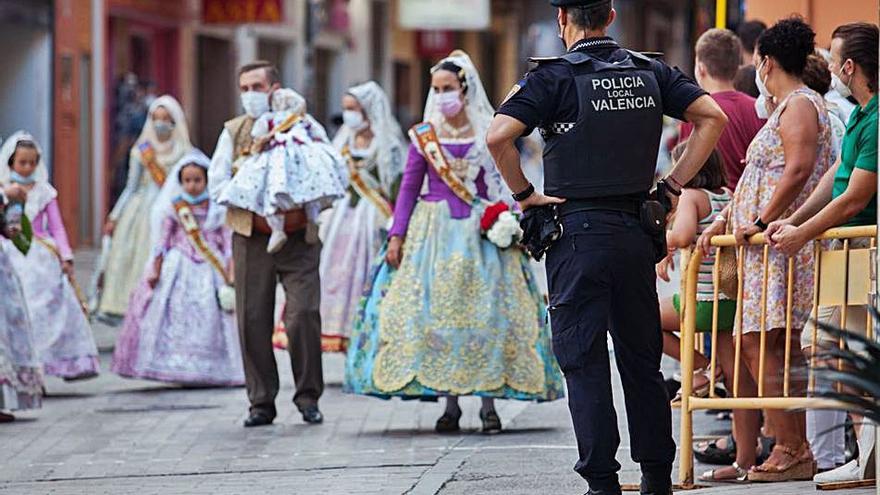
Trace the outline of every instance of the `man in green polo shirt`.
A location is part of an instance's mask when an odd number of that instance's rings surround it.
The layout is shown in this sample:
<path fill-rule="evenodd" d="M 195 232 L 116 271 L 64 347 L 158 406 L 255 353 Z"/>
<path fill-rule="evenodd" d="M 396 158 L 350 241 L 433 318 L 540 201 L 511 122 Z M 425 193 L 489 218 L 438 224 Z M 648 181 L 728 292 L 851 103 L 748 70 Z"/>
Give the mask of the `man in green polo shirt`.
<path fill-rule="evenodd" d="M 854 23 L 838 27 L 832 34 L 831 58 L 832 85 L 844 97 L 853 97 L 858 103 L 849 120 L 839 160 L 826 174 L 807 202 L 789 218 L 770 225 L 766 232 L 772 246 L 788 255 L 796 253 L 808 242 L 832 227 L 843 226 L 873 225 L 877 224 L 878 59 L 878 26 L 866 23 Z M 844 412 L 807 410 L 807 433 L 813 454 L 821 470 L 832 468 L 845 460 L 842 428 L 835 428 L 845 420 Z M 817 475 L 815 482 L 839 482 L 865 479 L 868 460 L 875 441 L 870 429 L 867 435 L 859 432 L 859 459 Z M 822 331 L 814 331 L 812 321 L 802 332 L 801 344 L 806 356 L 811 356 L 813 344 L 823 348 L 832 348 L 839 344 L 835 338 Z M 846 329 L 852 332 L 865 333 L 867 322 L 867 307 L 863 305 L 849 305 L 847 310 Z M 835 306 L 817 308 L 819 322 L 837 327 L 841 326 L 841 309 Z M 850 249 L 863 249 L 870 246 L 870 238 L 850 240 Z M 817 389 L 831 390 L 833 383 L 816 381 Z M 830 249 L 840 249 L 842 242 L 834 241 Z M 818 341 L 811 342 L 815 332 Z"/>

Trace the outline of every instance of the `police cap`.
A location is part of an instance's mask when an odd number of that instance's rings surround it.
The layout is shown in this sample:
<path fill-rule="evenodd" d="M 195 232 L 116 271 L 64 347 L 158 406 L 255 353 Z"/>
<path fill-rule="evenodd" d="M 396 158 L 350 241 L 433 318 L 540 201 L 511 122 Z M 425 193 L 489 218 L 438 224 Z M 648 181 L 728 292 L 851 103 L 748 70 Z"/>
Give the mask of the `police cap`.
<path fill-rule="evenodd" d="M 599 5 L 603 4 L 607 4 L 611 3 L 611 0 L 550 0 L 551 5 L 555 7 L 590 7 Z"/>

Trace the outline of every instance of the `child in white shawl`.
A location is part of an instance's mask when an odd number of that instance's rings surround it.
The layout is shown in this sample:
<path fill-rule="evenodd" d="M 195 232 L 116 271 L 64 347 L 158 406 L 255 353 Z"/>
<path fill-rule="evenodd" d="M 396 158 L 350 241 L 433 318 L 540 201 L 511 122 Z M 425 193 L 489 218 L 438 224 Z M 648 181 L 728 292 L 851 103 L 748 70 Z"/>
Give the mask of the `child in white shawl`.
<path fill-rule="evenodd" d="M 329 140 L 323 127 L 307 113 L 304 98 L 291 89 L 280 89 L 273 93 L 271 99 L 271 112 L 263 115 L 255 122 L 252 131 L 254 142 L 251 152 L 234 165 L 234 177 L 218 199 L 219 204 L 246 209 L 266 218 L 272 232 L 267 248 L 270 253 L 278 252 L 287 240 L 284 230 L 284 211 L 303 207 L 311 223 L 315 221 L 319 213 L 345 194 L 348 183 L 347 165 Z"/>

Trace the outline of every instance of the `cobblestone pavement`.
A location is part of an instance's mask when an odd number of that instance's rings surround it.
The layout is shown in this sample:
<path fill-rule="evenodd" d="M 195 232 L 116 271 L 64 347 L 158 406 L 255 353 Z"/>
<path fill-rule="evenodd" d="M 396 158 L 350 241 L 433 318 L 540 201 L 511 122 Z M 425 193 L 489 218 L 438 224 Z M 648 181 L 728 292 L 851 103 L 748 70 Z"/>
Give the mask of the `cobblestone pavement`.
<path fill-rule="evenodd" d="M 278 353 L 282 380 L 278 419 L 273 426 L 251 429 L 241 428 L 247 405 L 244 389 L 188 389 L 120 378 L 107 372 L 89 382 L 67 383 L 50 378 L 47 385 L 49 395 L 42 410 L 21 413 L 15 423 L 0 425 L 0 494 L 248 494 L 252 493 L 303 494 L 381 493 L 386 494 L 582 494 L 587 487 L 571 469 L 577 456 L 565 401 L 543 404 L 507 401 L 497 403 L 506 431 L 492 437 L 477 433 L 479 400 L 462 399 L 464 432 L 457 435 L 435 435 L 432 427 L 442 408 L 439 404 L 382 400 L 341 394 L 342 355 L 324 356 L 328 386 L 321 404 L 327 421 L 318 427 L 304 424 L 290 401 L 293 391 L 288 360 Z M 815 490 L 811 483 L 784 485 L 728 486 L 690 492 L 730 495 L 743 493 L 789 495 Z M 619 384 L 615 386 L 623 442 L 619 453 L 623 482 L 638 482 L 638 468 L 630 460 Z M 699 413 L 695 418 L 699 434 L 726 433 L 730 426 Z M 103 350 L 112 345 L 115 329 L 97 325 L 96 335 Z M 101 357 L 105 370 L 111 357 L 106 351 Z M 843 492 L 860 495 L 873 492 L 866 489 Z"/>

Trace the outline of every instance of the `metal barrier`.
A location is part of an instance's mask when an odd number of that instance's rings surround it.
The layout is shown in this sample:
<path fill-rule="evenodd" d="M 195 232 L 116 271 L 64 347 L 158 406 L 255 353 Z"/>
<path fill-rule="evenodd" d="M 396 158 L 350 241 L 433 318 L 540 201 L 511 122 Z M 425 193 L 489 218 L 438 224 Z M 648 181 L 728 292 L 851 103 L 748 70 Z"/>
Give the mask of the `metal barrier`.
<path fill-rule="evenodd" d="M 770 248 L 764 241 L 763 233 L 748 239 L 748 245 L 763 247 L 763 289 L 761 293 L 760 334 L 757 393 L 754 397 L 739 397 L 743 332 L 742 328 L 743 262 L 746 246 L 737 246 L 733 235 L 717 236 L 712 239 L 712 245 L 718 248 L 713 269 L 714 292 L 712 317 L 709 397 L 701 398 L 693 396 L 694 352 L 703 348 L 701 344 L 695 344 L 696 324 L 697 282 L 703 254 L 699 248 L 694 249 L 688 261 L 681 264 L 686 267 L 681 308 L 683 319 L 681 334 L 681 356 L 682 390 L 680 436 L 680 484 L 684 487 L 693 487 L 694 475 L 692 415 L 694 410 L 709 409 L 757 409 L 826 408 L 838 405 L 835 401 L 810 397 L 816 383 L 811 370 L 805 394 L 794 395 L 791 388 L 792 371 L 791 366 L 792 309 L 795 266 L 792 257 L 787 260 L 786 346 L 784 360 L 782 396 L 765 397 L 765 365 L 767 329 L 767 298 Z M 817 241 L 838 240 L 843 249 L 833 250 L 824 249 L 821 242 L 814 242 L 813 320 L 818 319 L 818 307 L 840 307 L 841 327 L 846 327 L 848 306 L 868 305 L 871 291 L 871 277 L 877 231 L 877 226 L 833 228 L 819 237 Z M 733 331 L 734 339 L 734 362 L 733 391 L 723 398 L 715 395 L 716 367 L 716 345 L 718 341 L 719 286 L 722 255 L 732 249 L 737 249 L 737 270 L 738 278 L 736 320 Z M 811 339 L 812 346 L 811 369 L 816 365 L 817 331 L 814 324 Z M 852 239 L 868 239 L 870 248 L 852 248 Z M 874 335 L 869 311 L 866 329 L 869 337 Z M 839 344 L 842 348 L 846 343 L 841 339 Z"/>

